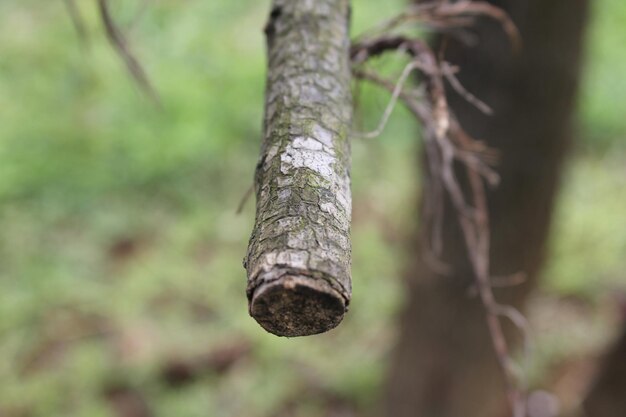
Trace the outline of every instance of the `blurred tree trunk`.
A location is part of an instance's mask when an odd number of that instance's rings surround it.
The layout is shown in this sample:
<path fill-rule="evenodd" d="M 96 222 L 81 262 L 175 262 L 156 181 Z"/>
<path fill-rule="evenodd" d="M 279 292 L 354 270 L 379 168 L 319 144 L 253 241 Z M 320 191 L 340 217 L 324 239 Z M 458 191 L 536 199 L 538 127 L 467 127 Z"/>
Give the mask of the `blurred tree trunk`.
<path fill-rule="evenodd" d="M 574 111 L 588 0 L 503 0 L 491 2 L 509 12 L 521 31 L 524 47 L 519 55 L 514 55 L 499 25 L 482 19 L 476 29 L 479 44 L 472 48 L 451 40 L 446 51 L 446 59 L 461 68 L 459 77 L 467 89 L 486 102 L 496 111 L 493 117 L 484 116 L 452 92 L 449 97 L 451 105 L 465 129 L 476 138 L 482 139 L 500 152 L 499 170 L 502 180 L 500 186 L 488 195 L 492 221 L 492 274 L 500 277 L 524 271 L 526 283 L 512 288 L 495 290 L 499 301 L 521 308 L 535 284 L 543 259 L 560 172 L 571 138 L 572 115 Z M 485 417 L 508 415 L 503 378 L 497 364 L 485 323 L 484 311 L 478 299 L 467 294 L 474 280 L 456 218 L 449 203 L 445 209 L 442 234 L 444 250 L 441 259 L 451 268 L 447 273 L 428 266 L 425 247 L 417 233 L 412 244 L 415 256 L 408 266 L 408 303 L 402 316 L 400 338 L 393 358 L 385 404 L 388 417 Z M 506 330 L 510 340 L 514 333 L 509 325 Z"/>
<path fill-rule="evenodd" d="M 604 360 L 601 366 L 600 372 L 587 398 L 584 403 L 584 409 L 586 416 L 593 417 L 623 417 L 626 413 L 626 326 L 621 336 Z"/>

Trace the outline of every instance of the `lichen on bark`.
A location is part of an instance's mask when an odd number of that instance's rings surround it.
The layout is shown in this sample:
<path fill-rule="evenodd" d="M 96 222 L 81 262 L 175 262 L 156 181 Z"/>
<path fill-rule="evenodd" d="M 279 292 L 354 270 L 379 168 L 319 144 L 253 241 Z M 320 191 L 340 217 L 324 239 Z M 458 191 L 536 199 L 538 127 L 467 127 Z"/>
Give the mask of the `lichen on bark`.
<path fill-rule="evenodd" d="M 263 141 L 255 175 L 256 219 L 244 264 L 248 274 L 247 291 L 250 313 L 267 331 L 282 336 L 297 336 L 320 333 L 335 327 L 342 320 L 351 296 L 351 256 L 350 225 L 351 213 L 349 132 L 352 115 L 349 54 L 349 0 L 274 0 L 266 30 L 268 50 L 268 68 Z"/>

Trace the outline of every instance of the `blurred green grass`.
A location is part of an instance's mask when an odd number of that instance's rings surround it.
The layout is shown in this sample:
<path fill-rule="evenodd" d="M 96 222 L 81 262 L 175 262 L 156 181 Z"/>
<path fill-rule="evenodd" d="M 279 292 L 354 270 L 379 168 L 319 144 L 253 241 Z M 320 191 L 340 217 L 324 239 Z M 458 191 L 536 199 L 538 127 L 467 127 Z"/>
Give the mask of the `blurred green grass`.
<path fill-rule="evenodd" d="M 0 357 L 0 416 L 114 416 L 105 392 L 107 386 L 122 384 L 139 387 L 157 416 L 275 416 L 300 393 L 317 387 L 319 400 L 293 405 L 292 416 L 323 416 L 325 402 L 354 404 L 363 411 L 374 408 L 395 332 L 388 324 L 403 299 L 400 284 L 404 235 L 414 219 L 414 199 L 419 186 L 415 125 L 403 110 L 396 112 L 380 140 L 354 142 L 354 298 L 350 314 L 339 329 L 318 337 L 286 340 L 264 334 L 246 313 L 245 273 L 241 264 L 253 218 L 252 201 L 239 216 L 235 211 L 251 182 L 259 146 L 264 84 L 264 40 L 261 32 L 269 2 L 153 1 L 141 15 L 142 1 L 112 1 L 113 10 L 161 96 L 164 109 L 157 109 L 137 91 L 103 34 L 92 1 L 78 1 L 88 26 L 88 40 L 82 48 L 61 1 L 5 0 L 0 4 Z M 626 97 L 624 31 L 621 26 L 626 7 L 616 0 L 598 0 L 588 53 L 590 60 L 581 102 L 581 144 L 566 174 L 551 246 L 553 254 L 545 274 L 546 291 L 594 297 L 611 286 L 623 285 L 626 247 L 624 208 L 626 122 L 620 109 L 620 97 Z M 211 372 L 184 389 L 172 389 L 159 376 L 164 362 L 239 343 L 251 343 L 255 348 L 222 376 Z M 400 9 L 402 1 L 385 2 L 354 1 L 355 34 Z M 359 119 L 362 129 L 374 127 L 388 97 L 365 90 Z"/>

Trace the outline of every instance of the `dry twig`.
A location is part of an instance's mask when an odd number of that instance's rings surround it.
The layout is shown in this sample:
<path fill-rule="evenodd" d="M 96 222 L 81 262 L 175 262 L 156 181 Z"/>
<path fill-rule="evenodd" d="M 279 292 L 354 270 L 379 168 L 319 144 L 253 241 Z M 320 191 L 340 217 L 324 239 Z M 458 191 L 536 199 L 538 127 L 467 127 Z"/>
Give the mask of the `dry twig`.
<path fill-rule="evenodd" d="M 111 15 L 109 8 L 108 0 L 98 0 L 100 16 L 102 22 L 108 39 L 113 47 L 123 60 L 130 74 L 137 83 L 141 90 L 158 105 L 160 102 L 159 97 L 156 91 L 153 87 L 146 73 L 138 60 L 133 54 L 130 49 L 127 41 L 123 34 L 116 24 Z"/>
<path fill-rule="evenodd" d="M 486 320 L 496 355 L 505 378 L 507 395 L 514 417 L 525 417 L 525 396 L 521 372 L 514 365 L 502 327 L 501 316 L 510 319 L 523 333 L 526 347 L 528 343 L 527 324 L 522 314 L 512 307 L 499 304 L 494 297 L 490 273 L 490 231 L 486 192 L 486 185 L 496 186 L 500 178 L 491 166 L 497 161 L 497 154 L 480 142 L 470 137 L 462 128 L 447 105 L 444 80 L 448 81 L 454 90 L 484 113 L 490 114 L 492 110 L 484 103 L 467 91 L 455 76 L 456 69 L 435 54 L 427 44 L 421 40 L 401 35 L 384 35 L 409 22 L 419 22 L 447 29 L 471 25 L 475 17 L 484 16 L 493 18 L 500 22 L 516 48 L 520 45 L 518 32 L 509 17 L 501 10 L 487 3 L 463 0 L 455 3 L 441 1 L 413 6 L 378 29 L 384 36 L 370 37 L 354 44 L 351 50 L 355 77 L 375 83 L 392 93 L 392 104 L 396 98 L 402 101 L 423 126 L 425 146 L 428 164 L 428 176 L 424 214 L 431 231 L 431 246 L 435 255 L 441 254 L 441 228 L 444 195 L 448 195 L 456 211 L 474 274 L 476 291 L 486 311 Z M 406 91 L 400 83 L 395 84 L 364 68 L 364 64 L 369 58 L 395 50 L 405 51 L 411 59 L 408 68 L 416 68 L 420 70 L 427 88 L 426 102 L 419 102 L 410 91 Z M 455 172 L 456 162 L 463 167 L 469 183 L 469 196 L 465 195 Z"/>

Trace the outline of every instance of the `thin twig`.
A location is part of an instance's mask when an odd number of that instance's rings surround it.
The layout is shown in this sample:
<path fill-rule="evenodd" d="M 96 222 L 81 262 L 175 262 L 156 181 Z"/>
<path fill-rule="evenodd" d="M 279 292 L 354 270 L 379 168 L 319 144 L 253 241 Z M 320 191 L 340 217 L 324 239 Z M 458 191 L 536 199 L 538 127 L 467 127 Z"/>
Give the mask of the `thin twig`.
<path fill-rule="evenodd" d="M 446 78 L 455 91 L 461 96 L 468 102 L 475 106 L 480 111 L 487 115 L 492 115 L 493 111 L 490 106 L 485 103 L 479 99 L 467 90 L 465 88 L 460 82 L 456 76 L 450 64 L 444 62 L 442 65 L 442 70 L 443 74 Z"/>
<path fill-rule="evenodd" d="M 98 0 L 100 15 L 107 37 L 114 48 L 118 53 L 126 65 L 129 72 L 140 88 L 155 104 L 160 105 L 160 100 L 156 91 L 153 87 L 143 68 L 140 63 L 132 53 L 124 36 L 112 18 L 109 9 L 108 0 Z"/>
<path fill-rule="evenodd" d="M 357 132 L 353 133 L 354 136 L 366 139 L 370 139 L 378 137 L 383 131 L 397 102 L 403 86 L 411 72 L 418 68 L 418 64 L 414 61 L 411 61 L 405 66 L 392 94 L 389 102 L 377 127 L 375 130 L 368 132 Z"/>
<path fill-rule="evenodd" d="M 248 188 L 241 199 L 237 209 L 236 212 L 237 215 L 241 214 L 247 202 L 251 196 L 254 190 L 254 186 L 253 184 L 248 187 Z"/>

